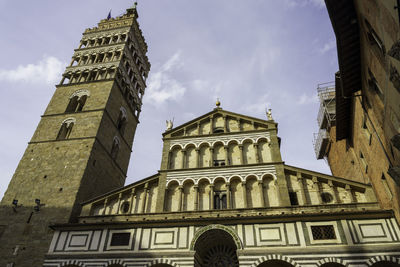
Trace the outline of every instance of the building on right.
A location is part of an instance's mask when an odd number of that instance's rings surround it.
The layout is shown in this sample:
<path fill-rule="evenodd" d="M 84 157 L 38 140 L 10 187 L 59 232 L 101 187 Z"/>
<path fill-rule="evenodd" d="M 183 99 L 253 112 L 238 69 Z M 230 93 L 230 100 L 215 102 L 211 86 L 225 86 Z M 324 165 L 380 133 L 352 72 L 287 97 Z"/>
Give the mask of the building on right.
<path fill-rule="evenodd" d="M 326 5 L 336 37 L 339 70 L 335 75 L 335 81 L 331 83 L 318 85 L 318 93 L 321 103 L 318 119 L 319 127 L 319 133 L 315 135 L 314 146 L 318 159 L 326 159 L 334 176 L 345 177 L 352 177 L 360 182 L 371 183 L 378 198 L 382 208 L 393 210 L 398 221 L 400 221 L 400 68 L 400 0 L 387 0 L 383 1 L 373 0 L 325 0 Z"/>

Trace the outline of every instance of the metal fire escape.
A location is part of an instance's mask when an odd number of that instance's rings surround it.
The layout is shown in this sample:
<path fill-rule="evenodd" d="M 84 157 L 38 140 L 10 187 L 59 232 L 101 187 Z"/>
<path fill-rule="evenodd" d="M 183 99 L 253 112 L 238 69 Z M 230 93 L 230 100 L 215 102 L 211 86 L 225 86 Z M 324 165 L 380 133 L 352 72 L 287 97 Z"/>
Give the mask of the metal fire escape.
<path fill-rule="evenodd" d="M 330 138 L 329 133 L 331 127 L 335 125 L 336 118 L 335 107 L 336 104 L 335 99 L 335 84 L 336 83 L 332 82 L 327 83 L 319 84 L 317 89 L 320 102 L 320 107 L 317 119 L 319 127 L 319 133 L 314 133 L 314 137 L 313 144 L 317 159 L 321 159 L 325 157 L 327 153 Z"/>

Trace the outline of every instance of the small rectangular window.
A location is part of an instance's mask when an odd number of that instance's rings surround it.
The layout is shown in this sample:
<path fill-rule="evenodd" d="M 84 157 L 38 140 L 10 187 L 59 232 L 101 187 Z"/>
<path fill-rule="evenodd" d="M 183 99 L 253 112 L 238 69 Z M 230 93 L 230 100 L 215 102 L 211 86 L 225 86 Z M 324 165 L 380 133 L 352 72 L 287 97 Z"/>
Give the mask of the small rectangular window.
<path fill-rule="evenodd" d="M 366 20 L 365 19 L 365 23 L 367 27 L 367 34 L 369 41 L 371 45 L 376 45 L 379 50 L 382 54 L 383 55 L 385 55 L 386 52 L 385 47 L 381 39 L 375 31 L 370 23 Z"/>
<path fill-rule="evenodd" d="M 319 225 L 317 226 L 311 226 L 311 230 L 312 234 L 314 240 L 329 240 L 336 239 L 336 235 L 335 233 L 334 226 L 332 225 Z"/>
<path fill-rule="evenodd" d="M 365 158 L 362 152 L 360 150 L 360 157 L 359 155 L 361 163 L 363 168 L 366 174 L 368 171 L 368 166 Z"/>
<path fill-rule="evenodd" d="M 292 206 L 296 206 L 300 204 L 298 202 L 297 193 L 295 192 L 289 192 L 289 194 L 290 202 Z"/>
<path fill-rule="evenodd" d="M 369 89 L 379 96 L 382 102 L 384 98 L 384 93 L 382 89 L 380 87 L 375 77 L 371 71 L 372 70 L 368 69 L 369 77 L 368 83 L 369 87 Z"/>
<path fill-rule="evenodd" d="M 110 247 L 111 246 L 125 246 L 129 245 L 130 237 L 130 233 L 113 233 L 111 239 Z"/>

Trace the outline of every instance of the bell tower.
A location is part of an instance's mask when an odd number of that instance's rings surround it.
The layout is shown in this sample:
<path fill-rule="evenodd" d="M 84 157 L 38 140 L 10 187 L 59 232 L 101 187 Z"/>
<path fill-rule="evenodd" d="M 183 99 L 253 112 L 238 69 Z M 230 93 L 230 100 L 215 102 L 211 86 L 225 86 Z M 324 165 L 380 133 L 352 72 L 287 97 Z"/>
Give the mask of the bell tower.
<path fill-rule="evenodd" d="M 135 133 L 137 127 L 150 64 L 146 55 L 147 46 L 137 21 L 138 16 L 136 4 L 119 17 L 101 20 L 96 27 L 85 30 L 79 45 L 74 51 L 70 65 L 66 68 L 51 100 L 47 107 L 2 199 L 0 209 L 0 266 L 41 266 L 44 255 L 51 241 L 52 232 L 48 225 L 55 223 L 74 222 L 80 211 L 80 203 L 124 185 Z"/>

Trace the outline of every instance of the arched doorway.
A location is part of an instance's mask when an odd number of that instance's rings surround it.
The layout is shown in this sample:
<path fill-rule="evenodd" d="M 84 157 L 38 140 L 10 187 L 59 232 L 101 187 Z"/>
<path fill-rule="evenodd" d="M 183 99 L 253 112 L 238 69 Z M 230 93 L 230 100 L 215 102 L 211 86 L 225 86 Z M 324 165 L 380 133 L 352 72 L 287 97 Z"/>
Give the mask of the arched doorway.
<path fill-rule="evenodd" d="M 384 261 L 380 261 L 375 263 L 374 264 L 370 266 L 373 267 L 400 267 L 400 264 L 394 263 L 395 262 Z"/>
<path fill-rule="evenodd" d="M 320 267 L 344 267 L 344 265 L 338 263 L 334 263 L 333 262 L 329 263 L 326 263 L 321 265 Z"/>
<path fill-rule="evenodd" d="M 195 267 L 239 267 L 239 264 L 236 252 L 238 248 L 234 241 L 232 237 L 227 231 L 220 229 L 214 229 L 216 228 L 205 231 L 198 237 L 194 246 L 195 254 Z"/>
<path fill-rule="evenodd" d="M 289 263 L 282 260 L 270 260 L 266 261 L 257 266 L 258 267 L 293 267 L 293 265 Z"/>

